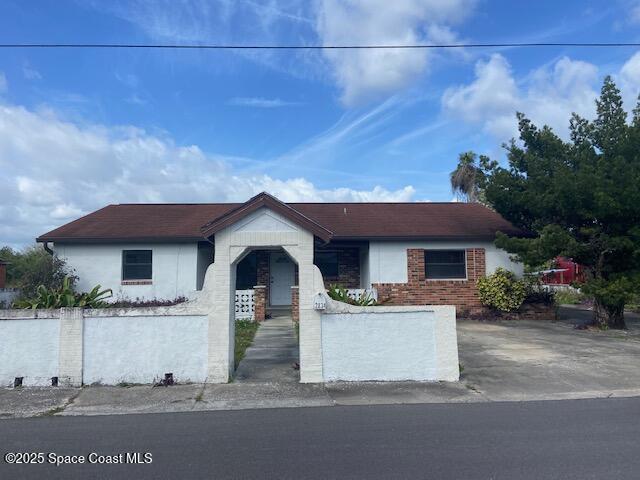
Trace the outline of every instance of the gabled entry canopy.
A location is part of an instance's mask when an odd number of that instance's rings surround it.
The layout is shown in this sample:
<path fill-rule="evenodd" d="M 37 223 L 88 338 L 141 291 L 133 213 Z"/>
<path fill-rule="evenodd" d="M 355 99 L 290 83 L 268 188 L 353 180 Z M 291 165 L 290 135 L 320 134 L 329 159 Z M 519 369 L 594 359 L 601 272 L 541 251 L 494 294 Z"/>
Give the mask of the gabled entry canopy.
<path fill-rule="evenodd" d="M 280 214 L 292 222 L 307 230 L 326 243 L 330 241 L 333 235 L 331 231 L 309 218 L 297 210 L 265 192 L 262 192 L 241 205 L 225 213 L 209 222 L 201 228 L 203 235 L 208 238 L 223 229 L 237 222 L 258 209 L 266 207 Z"/>

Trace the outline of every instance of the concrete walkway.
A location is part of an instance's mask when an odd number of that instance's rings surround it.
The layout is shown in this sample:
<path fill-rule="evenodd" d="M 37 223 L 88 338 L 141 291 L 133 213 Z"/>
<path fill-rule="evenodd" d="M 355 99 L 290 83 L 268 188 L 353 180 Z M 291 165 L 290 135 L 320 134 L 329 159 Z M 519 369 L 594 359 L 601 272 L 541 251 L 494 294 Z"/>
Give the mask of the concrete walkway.
<path fill-rule="evenodd" d="M 292 368 L 299 360 L 298 342 L 291 317 L 287 315 L 281 315 L 264 321 L 260 324 L 252 344 L 247 350 L 235 373 L 234 382 L 241 383 L 263 383 L 267 382 L 280 383 L 299 383 L 299 371 Z"/>

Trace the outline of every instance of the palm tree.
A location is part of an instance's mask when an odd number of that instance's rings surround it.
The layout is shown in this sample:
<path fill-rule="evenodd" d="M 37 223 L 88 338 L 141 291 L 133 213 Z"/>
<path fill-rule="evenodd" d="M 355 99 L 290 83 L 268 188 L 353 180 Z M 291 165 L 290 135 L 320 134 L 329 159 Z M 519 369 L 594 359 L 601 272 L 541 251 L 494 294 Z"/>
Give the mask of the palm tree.
<path fill-rule="evenodd" d="M 474 152 L 466 152 L 459 155 L 459 161 L 457 167 L 450 175 L 450 179 L 452 191 L 459 200 L 469 202 L 480 202 L 482 194 L 481 188 L 481 184 L 485 176 L 483 170 L 476 164 L 477 156 Z"/>

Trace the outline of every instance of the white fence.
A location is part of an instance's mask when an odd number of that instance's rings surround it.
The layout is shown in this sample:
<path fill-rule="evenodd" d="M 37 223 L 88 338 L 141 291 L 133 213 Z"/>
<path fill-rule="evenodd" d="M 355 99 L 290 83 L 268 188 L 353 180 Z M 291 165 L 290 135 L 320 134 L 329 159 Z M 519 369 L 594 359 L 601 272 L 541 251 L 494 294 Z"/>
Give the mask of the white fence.
<path fill-rule="evenodd" d="M 254 320 L 254 292 L 253 288 L 248 290 L 235 290 L 235 319 L 238 320 L 242 319 L 245 320 Z"/>
<path fill-rule="evenodd" d="M 0 312 L 0 386 L 12 386 L 16 378 L 21 378 L 24 386 L 51 386 L 55 377 L 61 385 L 137 383 L 155 383 L 171 373 L 176 382 L 204 382 L 207 377 L 208 337 L 208 319 L 206 313 L 182 306 L 145 308 L 85 310 L 68 308 L 57 310 L 6 310 Z"/>
<path fill-rule="evenodd" d="M 337 302 L 327 299 L 326 309 L 321 318 L 321 336 L 323 377 L 325 381 L 399 381 L 403 380 L 424 381 L 457 381 L 459 377 L 455 306 L 388 306 L 360 307 Z"/>

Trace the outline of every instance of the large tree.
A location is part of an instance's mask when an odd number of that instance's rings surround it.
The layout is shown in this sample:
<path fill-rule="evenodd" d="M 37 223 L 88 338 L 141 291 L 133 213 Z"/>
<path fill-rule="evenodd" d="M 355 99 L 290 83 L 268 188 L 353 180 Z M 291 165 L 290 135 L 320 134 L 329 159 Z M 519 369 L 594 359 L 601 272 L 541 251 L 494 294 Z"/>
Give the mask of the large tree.
<path fill-rule="evenodd" d="M 450 182 L 452 191 L 459 200 L 467 202 L 479 202 L 484 203 L 484 191 L 486 180 L 485 170 L 492 168 L 495 164 L 487 157 L 483 155 L 478 156 L 473 152 L 460 153 L 457 168 L 450 174 Z"/>
<path fill-rule="evenodd" d="M 524 262 L 535 266 L 559 255 L 568 256 L 586 267 L 588 277 L 583 289 L 594 297 L 594 321 L 601 326 L 624 329 L 624 306 L 638 289 L 640 274 L 640 103 L 634 110 L 633 120 L 628 124 L 620 93 L 611 78 L 606 77 L 600 97 L 596 102 L 597 116 L 592 122 L 573 114 L 570 123 L 570 141 L 564 141 L 547 126 L 538 128 L 522 114 L 518 114 L 520 141 L 512 140 L 507 146 L 508 168 L 486 163 L 484 193 L 488 204 L 513 223 L 532 234 L 527 239 L 499 235 L 496 244 L 519 257 Z"/>

